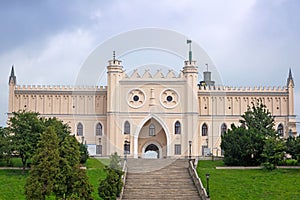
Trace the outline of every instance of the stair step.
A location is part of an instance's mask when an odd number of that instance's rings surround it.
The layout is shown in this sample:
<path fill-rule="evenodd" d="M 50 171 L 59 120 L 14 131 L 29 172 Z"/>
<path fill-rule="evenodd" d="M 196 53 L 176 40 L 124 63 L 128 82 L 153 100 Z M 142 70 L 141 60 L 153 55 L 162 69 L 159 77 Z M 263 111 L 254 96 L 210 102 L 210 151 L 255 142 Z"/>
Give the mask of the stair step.
<path fill-rule="evenodd" d="M 123 199 L 137 199 L 141 200 L 146 199 L 179 199 L 200 200 L 197 190 L 187 170 L 188 164 L 187 160 L 163 159 L 151 159 L 146 160 L 140 159 L 129 159 L 128 162 L 128 171 L 124 188 Z"/>

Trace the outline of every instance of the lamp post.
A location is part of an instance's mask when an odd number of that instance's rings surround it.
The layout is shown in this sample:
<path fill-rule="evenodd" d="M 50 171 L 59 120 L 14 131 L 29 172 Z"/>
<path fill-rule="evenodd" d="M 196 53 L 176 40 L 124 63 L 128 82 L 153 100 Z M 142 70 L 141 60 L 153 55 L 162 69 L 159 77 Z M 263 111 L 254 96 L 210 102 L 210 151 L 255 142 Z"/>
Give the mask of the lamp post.
<path fill-rule="evenodd" d="M 192 141 L 190 139 L 189 144 L 189 160 L 191 160 L 191 152 L 192 154 L 191 149 Z"/>
<path fill-rule="evenodd" d="M 209 192 L 209 179 L 210 175 L 211 174 L 207 173 L 206 174 L 207 188 L 206 187 L 207 195 L 208 199 L 210 197 Z"/>
<path fill-rule="evenodd" d="M 126 140 L 124 142 L 124 160 L 127 161 L 127 154 L 129 154 L 130 150 L 130 141 Z"/>
<path fill-rule="evenodd" d="M 84 136 L 81 137 L 82 141 L 82 145 L 84 142 Z"/>
<path fill-rule="evenodd" d="M 292 129 L 289 129 L 289 137 L 292 136 Z"/>

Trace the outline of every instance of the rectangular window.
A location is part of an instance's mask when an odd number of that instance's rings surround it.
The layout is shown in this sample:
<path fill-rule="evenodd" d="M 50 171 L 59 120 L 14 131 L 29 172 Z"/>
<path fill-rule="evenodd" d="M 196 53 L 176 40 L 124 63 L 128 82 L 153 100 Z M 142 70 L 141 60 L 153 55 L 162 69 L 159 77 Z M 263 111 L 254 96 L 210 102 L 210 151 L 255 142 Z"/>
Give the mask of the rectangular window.
<path fill-rule="evenodd" d="M 96 154 L 102 154 L 102 145 L 96 145 Z"/>
<path fill-rule="evenodd" d="M 210 156 L 211 154 L 211 152 L 210 147 L 209 149 L 207 145 L 202 145 L 202 156 Z"/>
<path fill-rule="evenodd" d="M 181 144 L 175 144 L 175 155 L 181 155 Z"/>

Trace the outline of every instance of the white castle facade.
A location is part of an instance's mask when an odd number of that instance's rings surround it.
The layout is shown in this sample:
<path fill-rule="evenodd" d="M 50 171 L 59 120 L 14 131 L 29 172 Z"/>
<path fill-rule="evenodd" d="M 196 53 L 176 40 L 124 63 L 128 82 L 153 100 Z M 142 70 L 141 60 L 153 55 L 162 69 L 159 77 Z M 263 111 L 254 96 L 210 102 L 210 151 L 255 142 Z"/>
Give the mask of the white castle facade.
<path fill-rule="evenodd" d="M 204 80 L 198 83 L 198 69 L 194 60 L 185 61 L 183 68 L 177 76 L 172 70 L 165 74 L 160 71 L 152 75 L 148 69 L 141 74 L 136 70 L 129 76 L 125 71 L 120 60 L 111 59 L 107 67 L 107 86 L 103 87 L 95 86 L 91 87 L 49 86 L 21 86 L 16 84 L 16 78 L 13 67 L 9 79 L 9 100 L 8 117 L 12 116 L 13 111 L 26 110 L 38 112 L 43 116 L 50 117 L 57 117 L 70 125 L 72 132 L 78 140 L 87 144 L 90 155 L 101 156 L 108 156 L 114 152 L 134 158 L 153 157 L 161 158 L 172 157 L 203 156 L 209 154 L 220 156 L 222 151 L 220 148 L 221 136 L 232 123 L 238 125 L 242 115 L 252 103 L 260 100 L 264 103 L 275 118 L 275 128 L 282 137 L 297 135 L 294 111 L 294 83 L 291 71 L 287 80 L 287 84 L 282 87 L 267 87 L 241 88 L 222 86 L 216 86 L 212 80 L 210 71 L 204 72 Z"/>

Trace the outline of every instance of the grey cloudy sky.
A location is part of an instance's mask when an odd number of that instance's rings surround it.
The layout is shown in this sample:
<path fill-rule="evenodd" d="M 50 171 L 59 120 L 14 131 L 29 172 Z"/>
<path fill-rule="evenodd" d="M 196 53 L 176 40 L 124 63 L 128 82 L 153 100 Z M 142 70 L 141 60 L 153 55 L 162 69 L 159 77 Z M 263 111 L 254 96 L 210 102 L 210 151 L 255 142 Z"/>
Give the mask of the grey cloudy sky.
<path fill-rule="evenodd" d="M 83 63 L 88 56 L 97 46 L 113 36 L 130 30 L 148 27 L 155 27 L 172 30 L 187 36 L 202 47 L 214 62 L 224 84 L 232 86 L 285 86 L 288 73 L 288 69 L 292 68 L 296 86 L 295 90 L 296 114 L 300 115 L 300 87 L 298 83 L 300 79 L 300 61 L 299 57 L 300 47 L 300 1 L 296 0 L 212 0 L 208 1 L 198 0 L 184 0 L 180 1 L 166 0 L 155 1 L 147 0 L 118 0 L 104 1 L 92 0 L 88 1 L 72 0 L 63 1 L 55 0 L 42 1 L 36 0 L 0 1 L 0 87 L 1 92 L 0 103 L 0 125 L 5 126 L 8 100 L 8 78 L 12 64 L 14 65 L 18 84 L 25 85 L 73 85 Z M 130 69 L 135 66 L 123 66 Z"/>

